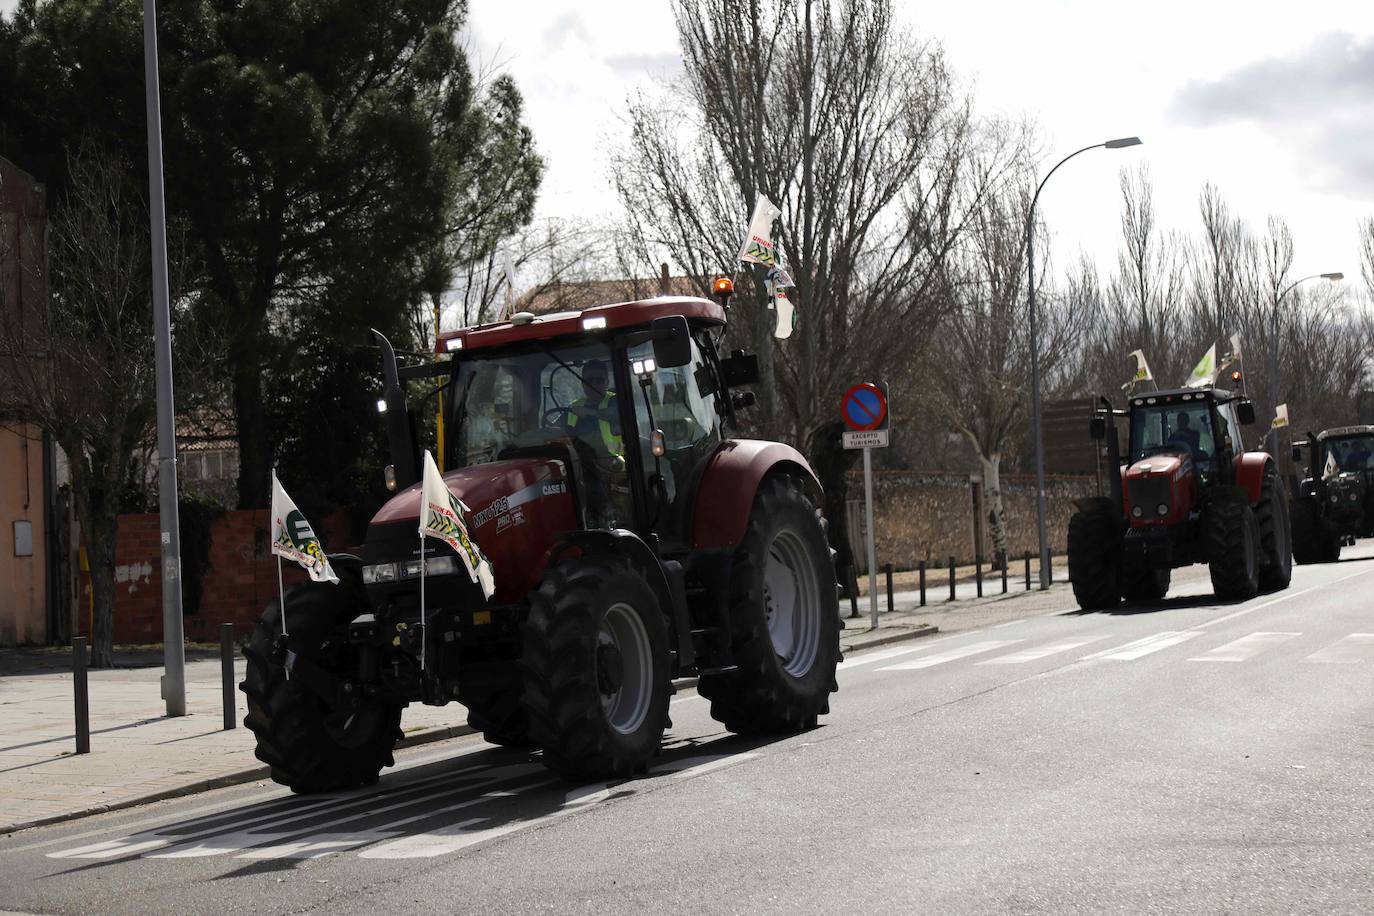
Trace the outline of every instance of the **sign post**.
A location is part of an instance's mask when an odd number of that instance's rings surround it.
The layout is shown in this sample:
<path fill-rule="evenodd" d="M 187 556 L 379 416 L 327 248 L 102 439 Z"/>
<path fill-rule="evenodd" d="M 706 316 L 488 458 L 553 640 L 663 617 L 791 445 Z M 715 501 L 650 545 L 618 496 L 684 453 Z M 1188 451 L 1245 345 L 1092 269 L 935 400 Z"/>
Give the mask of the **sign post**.
<path fill-rule="evenodd" d="M 848 449 L 862 449 L 864 469 L 867 561 L 869 581 L 870 615 L 871 627 L 877 629 L 878 623 L 877 573 L 874 523 L 872 470 L 871 452 L 874 447 L 887 447 L 889 443 L 890 423 L 886 385 L 859 383 L 848 389 L 842 402 L 842 416 L 847 428 L 843 435 L 843 448 Z"/>

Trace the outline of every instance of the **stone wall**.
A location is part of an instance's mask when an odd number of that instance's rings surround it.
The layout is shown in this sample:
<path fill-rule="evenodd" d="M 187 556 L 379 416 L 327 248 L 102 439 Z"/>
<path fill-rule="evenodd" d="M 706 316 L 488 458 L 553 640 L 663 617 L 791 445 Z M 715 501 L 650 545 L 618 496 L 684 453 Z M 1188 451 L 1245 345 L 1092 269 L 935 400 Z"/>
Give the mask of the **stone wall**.
<path fill-rule="evenodd" d="M 877 471 L 874 476 L 876 563 L 892 563 L 896 569 L 913 569 L 919 560 L 943 565 L 951 554 L 961 566 L 975 560 L 973 497 L 968 473 L 892 471 Z M 1004 475 L 1002 481 L 1010 554 L 1013 558 L 1037 551 L 1035 481 L 1032 475 Z M 1097 494 L 1094 477 L 1047 476 L 1047 531 L 1052 552 L 1058 554 L 1065 551 L 1068 520 L 1073 511 L 1072 499 Z M 850 540 L 861 570 L 865 570 L 862 519 L 863 477 L 861 473 L 851 475 L 849 483 L 850 511 Z M 992 554 L 991 535 L 985 529 L 985 561 Z"/>

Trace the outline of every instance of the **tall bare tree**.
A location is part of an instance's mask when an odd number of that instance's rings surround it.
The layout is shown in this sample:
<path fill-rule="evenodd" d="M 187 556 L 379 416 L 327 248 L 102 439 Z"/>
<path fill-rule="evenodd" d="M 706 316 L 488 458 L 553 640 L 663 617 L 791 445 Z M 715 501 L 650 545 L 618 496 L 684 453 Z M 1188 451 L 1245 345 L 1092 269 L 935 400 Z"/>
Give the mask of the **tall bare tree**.
<path fill-rule="evenodd" d="M 0 301 L 0 422 L 29 422 L 48 433 L 68 458 L 75 511 L 88 549 L 93 599 L 92 663 L 99 668 L 111 664 L 117 522 L 123 490 L 129 483 L 152 430 L 156 400 L 152 329 L 150 255 L 146 204 L 129 184 L 130 165 L 88 147 L 70 159 L 66 200 L 54 209 L 48 232 L 50 296 L 37 321 L 23 322 L 15 303 Z M 179 288 L 179 258 L 174 258 L 173 288 Z"/>

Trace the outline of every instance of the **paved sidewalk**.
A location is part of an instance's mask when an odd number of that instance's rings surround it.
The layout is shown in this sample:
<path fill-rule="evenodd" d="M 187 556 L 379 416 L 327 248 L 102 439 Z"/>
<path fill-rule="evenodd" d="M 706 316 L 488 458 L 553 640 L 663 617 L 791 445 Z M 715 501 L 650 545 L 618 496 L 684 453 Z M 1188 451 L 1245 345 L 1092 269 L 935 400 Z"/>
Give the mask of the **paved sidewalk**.
<path fill-rule="evenodd" d="M 89 671 L 91 753 L 74 754 L 74 703 L 71 671 L 51 669 L 0 677 L 0 834 L 222 786 L 269 778 L 267 768 L 254 757 L 253 734 L 242 726 L 247 701 L 236 685 L 244 676 L 245 659 L 238 657 L 235 672 L 236 729 L 224 731 L 219 659 L 187 660 L 186 669 L 188 716 L 168 719 L 160 693 L 161 667 Z M 1022 594 L 1020 602 L 997 598 L 937 603 L 918 609 L 916 594 L 902 595 L 894 613 L 881 612 L 877 629 L 869 627 L 867 601 L 861 601 L 862 618 L 848 619 L 840 637 L 845 652 L 946 631 L 979 626 L 1072 603 L 1062 584 L 1049 592 Z M 403 712 L 404 747 L 470 734 L 464 709 L 456 704 L 438 708 L 415 704 Z"/>

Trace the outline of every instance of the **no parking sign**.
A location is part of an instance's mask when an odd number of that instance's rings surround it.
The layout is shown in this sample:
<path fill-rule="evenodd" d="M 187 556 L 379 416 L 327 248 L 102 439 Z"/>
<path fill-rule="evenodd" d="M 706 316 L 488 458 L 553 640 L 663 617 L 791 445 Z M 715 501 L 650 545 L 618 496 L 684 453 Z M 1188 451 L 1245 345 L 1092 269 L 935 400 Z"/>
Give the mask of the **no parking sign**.
<path fill-rule="evenodd" d="M 844 396 L 841 407 L 842 417 L 848 429 L 843 433 L 843 446 L 847 449 L 885 447 L 889 445 L 890 419 L 886 385 L 863 382 L 852 386 Z"/>

